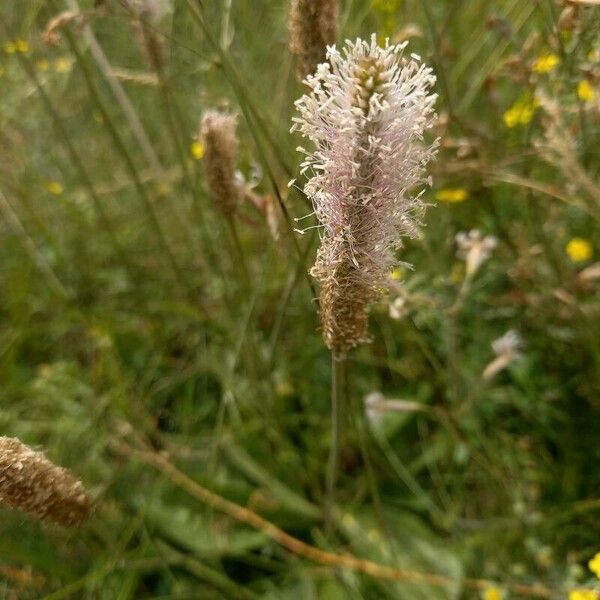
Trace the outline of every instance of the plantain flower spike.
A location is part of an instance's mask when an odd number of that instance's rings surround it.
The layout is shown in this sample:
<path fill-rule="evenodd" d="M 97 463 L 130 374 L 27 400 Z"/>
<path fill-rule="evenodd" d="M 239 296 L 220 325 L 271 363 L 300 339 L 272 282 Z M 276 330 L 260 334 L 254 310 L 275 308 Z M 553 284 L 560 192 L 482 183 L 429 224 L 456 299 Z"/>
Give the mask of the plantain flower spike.
<path fill-rule="evenodd" d="M 200 136 L 204 151 L 204 157 L 205 171 L 210 192 L 218 210 L 228 218 L 232 218 L 241 199 L 241 189 L 236 173 L 238 149 L 238 142 L 236 134 L 236 120 L 234 116 L 216 111 L 207 111 L 203 116 L 200 129 Z"/>
<path fill-rule="evenodd" d="M 290 50 L 297 58 L 296 68 L 298 77 L 302 79 L 315 71 L 318 65 L 325 60 L 327 46 L 335 43 L 337 32 L 337 22 L 339 10 L 338 0 L 291 0 L 289 19 L 290 39 Z"/>
<path fill-rule="evenodd" d="M 40 452 L 36 452 L 15 438 L 0 437 L 0 503 L 32 514 L 43 520 L 49 520 L 65 526 L 75 526 L 80 524 L 89 516 L 92 503 L 83 486 L 70 471 L 53 464 Z"/>
<path fill-rule="evenodd" d="M 293 128 L 314 144 L 315 150 L 297 149 L 306 155 L 300 170 L 309 177 L 303 189 L 313 204 L 315 213 L 321 227 L 321 244 L 311 273 L 320 284 L 320 315 L 325 344 L 341 357 L 350 349 L 369 340 L 367 309 L 385 290 L 403 236 L 415 237 L 425 208 L 420 193 L 413 193 L 416 188 L 432 181 L 424 176 L 425 167 L 435 154 L 437 141 L 428 144 L 424 140 L 424 132 L 433 125 L 436 95 L 429 92 L 436 79 L 431 70 L 416 55 L 404 56 L 405 43 L 379 47 L 374 34 L 369 42 L 360 39 L 346 42 L 342 52 L 332 45 L 327 51 L 328 62 L 319 65 L 315 74 L 307 77 L 305 83 L 312 89 L 295 103 L 300 116 L 293 118 Z"/>

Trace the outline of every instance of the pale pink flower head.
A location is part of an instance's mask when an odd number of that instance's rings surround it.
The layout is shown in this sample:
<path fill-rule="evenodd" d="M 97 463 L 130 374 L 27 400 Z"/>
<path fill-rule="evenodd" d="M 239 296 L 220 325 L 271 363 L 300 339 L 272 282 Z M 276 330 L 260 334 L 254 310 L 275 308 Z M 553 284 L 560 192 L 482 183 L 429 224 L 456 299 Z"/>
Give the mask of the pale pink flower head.
<path fill-rule="evenodd" d="M 327 62 L 319 65 L 316 72 L 304 81 L 312 90 L 295 103 L 300 116 L 293 119 L 293 128 L 315 144 L 312 152 L 299 148 L 306 155 L 301 172 L 310 176 L 303 190 L 313 202 L 315 213 L 322 227 L 321 246 L 311 273 L 320 282 L 320 310 L 325 341 L 329 348 L 341 354 L 360 343 L 368 341 L 367 310 L 385 288 L 389 273 L 396 262 L 395 253 L 402 246 L 401 236 L 415 237 L 424 207 L 418 187 L 430 181 L 424 177 L 425 167 L 435 153 L 437 142 L 427 143 L 423 134 L 433 124 L 436 95 L 430 92 L 435 80 L 432 70 L 423 64 L 417 55 L 404 56 L 405 43 L 379 47 L 374 34 L 369 42 L 361 40 L 347 41 L 341 53 L 335 46 L 328 47 Z"/>

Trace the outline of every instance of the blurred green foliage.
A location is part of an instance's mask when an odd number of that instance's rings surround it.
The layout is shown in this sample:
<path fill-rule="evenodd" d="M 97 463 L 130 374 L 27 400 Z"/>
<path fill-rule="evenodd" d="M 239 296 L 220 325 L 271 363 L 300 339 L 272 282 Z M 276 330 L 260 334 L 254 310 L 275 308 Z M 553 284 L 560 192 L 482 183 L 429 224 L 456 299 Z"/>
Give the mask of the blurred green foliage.
<path fill-rule="evenodd" d="M 351 355 L 336 532 L 325 532 L 321 512 L 329 438 L 329 356 L 321 341 L 308 272 L 318 236 L 292 234 L 279 211 L 280 239 L 272 238 L 264 215 L 247 201 L 235 219 L 236 238 L 211 203 L 193 147 L 202 110 L 216 106 L 239 114 L 240 171 L 255 193 L 278 206 L 277 194 L 293 219 L 310 211 L 300 194 L 285 184 L 298 173 L 297 140 L 288 133 L 294 100 L 302 93 L 288 49 L 285 1 L 155 0 L 156 17 L 144 27 L 126 2 L 80 2 L 83 15 L 58 29 L 55 45 L 43 42 L 49 22 L 71 5 L 54 0 L 6 1 L 0 9 L 0 434 L 17 436 L 75 471 L 98 501 L 94 518 L 78 531 L 59 530 L 2 508 L 0 530 L 0 594 L 2 598 L 468 598 L 480 596 L 462 585 L 463 576 L 544 584 L 557 590 L 595 585 L 585 562 L 600 549 L 599 286 L 600 148 L 600 10 L 551 1 L 343 1 L 339 39 L 377 34 L 410 41 L 410 48 L 436 67 L 441 148 L 425 198 L 431 202 L 421 240 L 408 243 L 400 258 L 414 266 L 397 272 L 391 293 L 371 314 L 374 342 Z M 118 449 L 140 443 L 161 451 L 204 486 L 267 517 L 285 530 L 317 546 L 451 578 L 454 586 L 440 587 L 385 582 L 308 563 L 284 551 L 264 535 L 198 503 L 150 467 Z M 499 244 L 471 278 L 457 253 L 455 234 L 473 229 L 495 236 Z M 384 398 L 417 402 L 422 409 L 372 415 L 363 399 L 376 391 Z M 490 345 L 512 329 L 523 341 L 491 377 L 483 371 L 500 356 Z M 144 136 L 111 88 L 110 80 L 125 91 Z M 97 60 L 85 31 L 88 24 L 107 59 L 108 70 Z M 534 66 L 549 52 L 558 58 L 550 70 Z M 402 318 L 390 318 L 389 307 L 401 296 Z M 566 249 L 571 238 L 582 238 L 578 254 Z M 592 95 L 577 90 L 586 80 Z"/>

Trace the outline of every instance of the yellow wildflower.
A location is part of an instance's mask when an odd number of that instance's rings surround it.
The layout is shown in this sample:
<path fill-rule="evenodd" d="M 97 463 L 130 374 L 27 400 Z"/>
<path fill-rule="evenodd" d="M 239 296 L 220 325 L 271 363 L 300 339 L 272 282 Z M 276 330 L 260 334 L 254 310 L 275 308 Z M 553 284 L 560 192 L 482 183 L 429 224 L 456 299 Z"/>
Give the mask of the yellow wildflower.
<path fill-rule="evenodd" d="M 556 54 L 548 53 L 539 56 L 534 62 L 532 68 L 534 72 L 540 73 L 546 73 L 550 72 L 558 65 L 560 61 L 559 57 Z"/>
<path fill-rule="evenodd" d="M 589 260 L 593 253 L 593 248 L 591 243 L 586 239 L 578 237 L 574 237 L 566 244 L 565 250 L 570 259 L 574 262 L 583 262 Z"/>
<path fill-rule="evenodd" d="M 46 58 L 42 58 L 37 61 L 36 62 L 36 67 L 38 71 L 44 72 L 48 70 L 49 68 L 49 62 Z"/>
<path fill-rule="evenodd" d="M 527 125 L 532 119 L 536 109 L 539 105 L 539 101 L 534 98 L 532 99 L 520 99 L 510 108 L 504 113 L 503 118 L 505 125 L 510 128 L 520 125 Z"/>
<path fill-rule="evenodd" d="M 70 71 L 72 67 L 72 60 L 67 56 L 58 58 L 54 62 L 54 68 L 56 72 L 61 73 L 66 73 Z"/>
<path fill-rule="evenodd" d="M 492 586 L 486 589 L 485 590 L 483 594 L 483 600 L 502 600 L 502 594 L 500 589 Z"/>
<path fill-rule="evenodd" d="M 595 91 L 591 85 L 588 80 L 581 80 L 578 85 L 577 88 L 578 97 L 585 102 L 590 102 L 594 100 L 595 96 Z"/>
<path fill-rule="evenodd" d="M 403 269 L 399 267 L 395 267 L 390 274 L 390 279 L 397 281 L 401 280 L 404 274 L 404 269 Z"/>
<path fill-rule="evenodd" d="M 454 203 L 461 202 L 467 199 L 468 193 L 466 189 L 462 188 L 444 188 L 446 189 L 439 190 L 436 195 L 436 199 L 443 202 L 449 202 Z"/>
<path fill-rule="evenodd" d="M 22 39 L 18 39 L 15 41 L 15 45 L 16 51 L 17 51 L 21 53 L 28 53 L 30 48 L 28 43 L 27 40 Z"/>
<path fill-rule="evenodd" d="M 600 579 L 600 552 L 599 552 L 594 555 L 594 557 L 588 562 L 588 566 L 591 571 Z"/>
<path fill-rule="evenodd" d="M 15 43 L 13 42 L 6 42 L 3 47 L 4 52 L 7 54 L 13 54 L 17 52 L 17 48 Z"/>
<path fill-rule="evenodd" d="M 594 590 L 582 589 L 574 589 L 569 592 L 568 600 L 598 600 L 598 594 Z"/>
<path fill-rule="evenodd" d="M 56 181 L 48 181 L 46 185 L 47 189 L 51 194 L 55 195 L 59 195 L 63 193 L 63 186 L 60 182 Z"/>
<path fill-rule="evenodd" d="M 194 159 L 199 160 L 203 158 L 205 150 L 203 144 L 199 141 L 193 141 L 190 147 L 190 152 Z"/>

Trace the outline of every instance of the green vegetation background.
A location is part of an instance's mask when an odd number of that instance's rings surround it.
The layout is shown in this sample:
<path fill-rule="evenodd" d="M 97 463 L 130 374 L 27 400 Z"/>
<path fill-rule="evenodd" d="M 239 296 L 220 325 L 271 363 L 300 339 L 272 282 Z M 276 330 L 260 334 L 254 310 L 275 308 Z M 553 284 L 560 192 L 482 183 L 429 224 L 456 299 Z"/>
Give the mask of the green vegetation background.
<path fill-rule="evenodd" d="M 289 50 L 284 0 L 157 1 L 167 12 L 146 32 L 121 2 L 80 3 L 150 142 L 143 147 L 93 56 L 81 22 L 68 23 L 53 47 L 42 40 L 48 21 L 69 6 L 56 0 L 3 1 L 0 8 L 0 434 L 16 436 L 76 472 L 98 501 L 93 519 L 75 532 L 45 525 L 6 509 L 0 511 L 0 598 L 476 598 L 462 583 L 464 577 L 545 584 L 563 598 L 570 587 L 594 585 L 585 562 L 600 549 L 599 300 L 598 254 L 600 111 L 600 10 L 546 1 L 344 1 L 338 39 L 370 36 L 411 37 L 410 47 L 437 69 L 442 147 L 425 198 L 431 202 L 421 240 L 408 243 L 401 258 L 415 267 L 401 270 L 408 309 L 402 320 L 389 318 L 390 295 L 371 312 L 372 343 L 351 355 L 335 532 L 325 532 L 321 511 L 330 431 L 330 362 L 321 338 L 307 275 L 319 237 L 292 235 L 280 212 L 280 239 L 274 241 L 263 214 L 246 201 L 232 230 L 215 211 L 206 188 L 196 141 L 200 116 L 209 107 L 223 108 L 239 114 L 240 171 L 276 207 L 278 193 L 293 219 L 311 211 L 287 181 L 297 176 L 299 140 L 288 133 L 294 100 L 302 94 Z M 453 579 L 446 587 L 388 582 L 299 560 L 258 532 L 203 505 L 123 448 L 160 450 L 191 477 L 222 496 L 249 507 L 310 544 Z M 456 254 L 455 233 L 476 228 L 498 239 L 498 246 L 472 279 L 465 280 L 464 263 Z M 495 356 L 490 344 L 512 329 L 524 340 L 518 356 L 492 379 L 481 377 Z M 367 416 L 363 399 L 371 393 L 419 403 L 423 410 Z M 550 53 L 559 59 L 548 71 L 534 64 Z M 158 42 L 160 60 L 150 61 L 146 46 Z"/>

